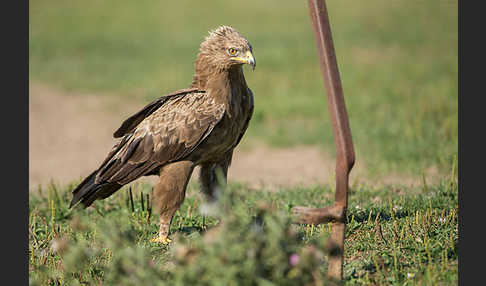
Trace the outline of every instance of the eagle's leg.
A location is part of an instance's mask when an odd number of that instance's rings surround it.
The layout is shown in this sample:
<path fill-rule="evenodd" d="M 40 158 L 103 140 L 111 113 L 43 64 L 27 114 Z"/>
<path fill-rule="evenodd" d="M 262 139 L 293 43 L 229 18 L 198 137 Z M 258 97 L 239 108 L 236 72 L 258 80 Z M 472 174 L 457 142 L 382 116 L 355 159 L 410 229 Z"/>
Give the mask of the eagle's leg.
<path fill-rule="evenodd" d="M 232 155 L 232 151 L 224 156 L 219 162 L 213 163 L 215 162 L 205 163 L 201 164 L 200 173 L 200 177 L 201 189 L 210 203 L 216 201 L 221 191 L 221 184 L 226 184 L 227 180 L 227 175 L 228 169 L 231 163 Z"/>
<path fill-rule="evenodd" d="M 151 242 L 157 242 L 165 244 L 170 243 L 169 234 L 170 227 L 173 216 L 183 202 L 184 201 L 186 188 L 194 167 L 193 161 L 181 161 L 177 162 L 171 163 L 161 168 L 160 173 L 160 179 L 155 188 L 154 197 L 155 204 L 159 212 L 160 218 L 160 225 L 158 237 L 151 239 Z"/>

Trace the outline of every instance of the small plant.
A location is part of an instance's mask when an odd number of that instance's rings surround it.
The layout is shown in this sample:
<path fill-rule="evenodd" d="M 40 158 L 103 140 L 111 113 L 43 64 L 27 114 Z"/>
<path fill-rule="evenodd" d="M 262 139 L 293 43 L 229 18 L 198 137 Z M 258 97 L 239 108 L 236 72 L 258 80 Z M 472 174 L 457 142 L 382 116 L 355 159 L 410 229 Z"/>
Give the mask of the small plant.
<path fill-rule="evenodd" d="M 238 193 L 233 192 L 226 194 L 220 209 L 221 223 L 195 239 L 188 237 L 180 236 L 172 250 L 174 258 L 173 269 L 170 273 L 175 285 L 323 285 L 323 245 L 311 242 L 304 246 L 295 226 L 291 222 L 290 218 L 287 213 L 278 210 L 265 203 L 258 204 L 251 212 L 245 202 L 245 197 Z"/>
<path fill-rule="evenodd" d="M 85 210 L 68 210 L 72 185 L 62 188 L 52 186 L 38 194 L 31 194 L 29 204 L 29 285 L 315 285 L 326 284 L 327 256 L 324 252 L 324 245 L 333 225 L 293 225 L 288 215 L 293 205 L 304 204 L 315 206 L 330 204 L 332 189 L 328 186 L 305 188 L 283 189 L 279 191 L 251 190 L 243 185 L 231 184 L 226 187 L 219 204 L 207 204 L 194 185 L 190 188 L 188 197 L 175 217 L 172 228 L 173 244 L 168 246 L 150 244 L 149 239 L 158 232 L 154 222 L 158 215 L 149 216 L 150 200 L 141 198 L 150 194 L 151 187 L 147 185 L 133 186 L 131 198 L 128 189 L 110 199 L 99 201 Z M 361 185 L 350 193 L 345 248 L 344 281 L 346 285 L 456 285 L 458 275 L 458 190 L 455 176 L 447 177 L 441 183 L 416 187 L 391 187 L 378 188 Z M 397 196 L 396 191 L 406 195 Z"/>

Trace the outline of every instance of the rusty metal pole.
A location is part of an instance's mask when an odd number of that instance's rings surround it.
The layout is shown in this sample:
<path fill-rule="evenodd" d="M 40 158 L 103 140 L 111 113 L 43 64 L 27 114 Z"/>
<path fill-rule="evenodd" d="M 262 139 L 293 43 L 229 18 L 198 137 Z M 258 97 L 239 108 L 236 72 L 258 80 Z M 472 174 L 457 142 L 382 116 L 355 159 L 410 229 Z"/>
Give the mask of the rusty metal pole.
<path fill-rule="evenodd" d="M 293 211 L 299 218 L 298 222 L 303 223 L 316 224 L 328 222 L 333 222 L 332 231 L 328 244 L 329 249 L 329 262 L 328 277 L 335 280 L 342 280 L 342 269 L 344 258 L 344 245 L 346 222 L 346 212 L 348 196 L 348 176 L 354 164 L 355 158 L 353 145 L 338 68 L 327 11 L 325 0 L 308 0 L 310 15 L 313 27 L 317 48 L 321 70 L 326 91 L 329 112 L 330 112 L 337 158 L 336 165 L 336 188 L 334 205 L 330 207 L 320 208 L 294 207 Z"/>

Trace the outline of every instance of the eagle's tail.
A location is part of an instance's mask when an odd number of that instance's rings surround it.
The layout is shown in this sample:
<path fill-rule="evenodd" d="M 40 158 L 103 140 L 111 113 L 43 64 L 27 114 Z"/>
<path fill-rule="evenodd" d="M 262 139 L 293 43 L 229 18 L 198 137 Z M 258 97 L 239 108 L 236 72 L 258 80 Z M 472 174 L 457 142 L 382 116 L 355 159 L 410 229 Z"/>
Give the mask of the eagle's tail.
<path fill-rule="evenodd" d="M 91 205 L 97 198 L 103 199 L 108 197 L 123 186 L 117 183 L 107 182 L 95 183 L 96 173 L 97 175 L 98 170 L 96 170 L 82 181 L 72 192 L 73 196 L 69 208 L 74 206 L 81 202 L 85 208 Z"/>

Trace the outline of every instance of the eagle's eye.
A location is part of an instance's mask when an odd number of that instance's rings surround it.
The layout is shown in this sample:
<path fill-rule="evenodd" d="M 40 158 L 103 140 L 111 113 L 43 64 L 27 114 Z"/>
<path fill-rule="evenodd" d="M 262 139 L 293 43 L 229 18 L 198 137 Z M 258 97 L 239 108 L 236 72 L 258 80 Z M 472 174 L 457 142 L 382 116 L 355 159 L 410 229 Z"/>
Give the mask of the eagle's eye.
<path fill-rule="evenodd" d="M 229 48 L 228 50 L 228 54 L 232 56 L 236 56 L 238 54 L 238 50 L 233 48 Z"/>

